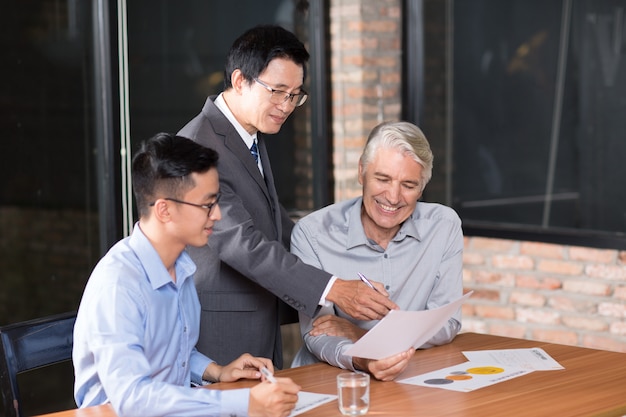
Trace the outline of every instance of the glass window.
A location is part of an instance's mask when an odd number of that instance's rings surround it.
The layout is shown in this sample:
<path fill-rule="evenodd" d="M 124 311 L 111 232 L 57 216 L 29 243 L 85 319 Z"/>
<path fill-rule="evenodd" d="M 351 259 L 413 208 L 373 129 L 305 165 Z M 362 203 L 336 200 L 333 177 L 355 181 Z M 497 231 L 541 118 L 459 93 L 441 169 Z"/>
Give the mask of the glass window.
<path fill-rule="evenodd" d="M 466 233 L 595 246 L 626 248 L 626 195 L 621 179 L 626 178 L 626 144 L 623 133 L 626 129 L 626 82 L 624 12 L 626 0 L 514 0 L 503 2 L 496 0 L 465 0 L 449 2 L 450 9 L 438 11 L 439 21 L 451 25 L 448 56 L 427 56 L 431 81 L 438 61 L 440 71 L 449 65 L 450 108 L 448 133 L 451 138 L 444 150 L 449 158 L 449 203 L 455 208 L 463 219 Z M 432 42 L 440 42 L 442 32 L 431 28 L 427 38 Z M 426 109 L 437 102 L 428 101 L 434 90 L 426 79 Z M 435 1 L 429 1 L 425 10 L 433 12 Z M 448 20 L 441 20 L 447 11 Z"/>
<path fill-rule="evenodd" d="M 0 263 L 3 267 L 0 294 L 0 320 L 2 324 L 76 309 L 85 281 L 100 255 L 93 128 L 92 77 L 90 43 L 92 26 L 89 3 L 75 1 L 61 2 L 39 1 L 10 1 L 4 3 L 0 19 L 4 36 L 0 36 L 4 58 L 1 70 L 3 86 L 0 103 L 0 124 L 4 136 L 0 144 Z"/>
<path fill-rule="evenodd" d="M 2 266 L 0 292 L 0 325 L 6 324 L 76 309 L 88 275 L 100 256 L 99 213 L 96 185 L 96 156 L 93 129 L 93 88 L 91 38 L 93 26 L 91 20 L 91 1 L 8 0 L 2 2 L 0 17 L 0 42 L 3 55 L 0 76 L 2 83 L 0 95 L 0 130 L 3 136 L 0 142 L 0 262 Z M 75 407 L 72 396 L 73 372 L 71 363 L 66 363 L 19 376 L 26 416 Z"/>
<path fill-rule="evenodd" d="M 125 33 L 116 32 L 117 3 L 70 0 L 10 0 L 2 2 L 0 17 L 0 39 L 4 57 L 0 72 L 3 87 L 0 93 L 0 124 L 3 135 L 0 147 L 0 263 L 3 267 L 0 291 L 0 325 L 77 309 L 87 277 L 108 246 L 122 237 L 122 169 L 120 135 L 126 126 L 112 125 L 118 105 L 126 107 L 119 97 L 115 78 L 118 72 L 117 40 L 128 37 L 128 90 L 130 122 L 132 143 L 136 144 L 160 131 L 176 132 L 200 111 L 207 96 L 221 91 L 223 66 L 226 52 L 236 37 L 246 29 L 260 23 L 277 23 L 293 31 L 307 44 L 308 2 L 292 0 L 213 2 L 201 0 L 177 2 L 167 0 L 127 2 Z M 303 192 L 307 195 L 302 205 L 310 204 L 310 180 L 296 194 L 298 178 L 310 174 L 310 129 L 307 122 L 310 112 L 304 105 L 296 111 L 279 135 L 267 142 L 280 197 L 287 208 L 297 208 Z M 24 374 L 24 386 L 44 389 L 33 391 L 23 389 L 22 396 L 32 400 L 27 411 L 28 415 L 73 408 L 71 365 L 53 370 L 47 368 L 36 374 Z M 107 74 L 112 74 L 113 86 L 94 84 Z M 92 6 L 96 4 L 110 9 L 94 13 Z M 296 155 L 303 153 L 303 163 L 294 163 Z M 112 30 L 104 17 L 107 11 L 110 15 Z M 111 52 L 105 49 L 109 34 Z"/>
<path fill-rule="evenodd" d="M 232 42 L 247 29 L 260 24 L 278 24 L 294 32 L 306 44 L 307 7 L 300 6 L 300 1 L 289 0 L 212 2 L 201 0 L 179 2 L 146 0 L 128 1 L 128 36 L 131 137 L 134 145 L 160 131 L 176 132 L 200 112 L 207 97 L 221 92 L 223 88 L 224 61 Z M 296 208 L 296 183 L 298 177 L 295 173 L 296 134 L 306 135 L 305 122 L 308 103 L 294 112 L 277 135 L 267 142 L 278 192 L 282 203 L 288 208 Z"/>

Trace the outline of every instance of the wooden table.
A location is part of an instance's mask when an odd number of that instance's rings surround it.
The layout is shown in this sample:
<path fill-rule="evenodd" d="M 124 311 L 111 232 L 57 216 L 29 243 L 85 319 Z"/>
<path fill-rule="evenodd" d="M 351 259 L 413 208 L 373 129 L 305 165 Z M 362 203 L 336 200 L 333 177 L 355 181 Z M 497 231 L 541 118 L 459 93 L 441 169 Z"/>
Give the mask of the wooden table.
<path fill-rule="evenodd" d="M 565 368 L 564 370 L 539 371 L 470 392 L 461 392 L 390 382 L 371 381 L 371 404 L 368 416 L 416 417 L 457 416 L 471 417 L 476 416 L 551 416 L 586 416 L 609 417 L 626 415 L 626 354 L 547 343 L 470 333 L 462 333 L 451 344 L 417 352 L 408 368 L 398 379 L 402 379 L 462 363 L 466 360 L 461 351 L 473 350 L 541 347 Z M 306 391 L 332 394 L 336 394 L 335 376 L 342 371 L 326 364 L 316 364 L 303 367 L 283 370 L 277 375 L 290 377 Z M 46 417 L 115 417 L 113 410 L 107 405 L 50 414 Z M 308 417 L 324 417 L 341 416 L 335 400 L 301 415 Z M 253 386 L 256 382 L 240 381 L 235 383 L 223 383 L 211 385 L 209 389 L 229 389 Z"/>

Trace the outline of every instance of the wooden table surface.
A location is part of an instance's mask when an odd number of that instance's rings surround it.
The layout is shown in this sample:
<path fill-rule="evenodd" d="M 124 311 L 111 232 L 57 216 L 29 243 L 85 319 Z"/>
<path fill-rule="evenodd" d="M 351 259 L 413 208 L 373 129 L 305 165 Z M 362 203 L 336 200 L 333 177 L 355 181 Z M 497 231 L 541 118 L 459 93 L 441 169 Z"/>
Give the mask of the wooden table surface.
<path fill-rule="evenodd" d="M 470 333 L 464 333 L 457 336 L 453 342 L 448 345 L 417 351 L 407 370 L 397 379 L 402 379 L 466 362 L 462 351 L 473 350 L 524 348 L 540 347 L 563 366 L 564 370 L 538 371 L 470 392 L 462 392 L 390 382 L 371 381 L 369 416 L 412 417 L 462 416 L 466 417 L 505 416 L 548 416 L 553 417 L 592 416 L 603 417 L 626 416 L 626 353 L 620 353 L 510 338 Z M 335 376 L 342 371 L 324 363 L 278 371 L 277 375 L 290 377 L 306 391 L 332 394 L 336 394 Z M 49 417 L 116 417 L 109 405 L 76 410 L 71 410 L 45 415 Z M 335 400 L 300 415 L 308 417 L 324 417 L 341 416 Z M 251 381 L 240 381 L 233 383 L 212 384 L 208 389 L 230 389 L 253 386 L 256 382 Z"/>

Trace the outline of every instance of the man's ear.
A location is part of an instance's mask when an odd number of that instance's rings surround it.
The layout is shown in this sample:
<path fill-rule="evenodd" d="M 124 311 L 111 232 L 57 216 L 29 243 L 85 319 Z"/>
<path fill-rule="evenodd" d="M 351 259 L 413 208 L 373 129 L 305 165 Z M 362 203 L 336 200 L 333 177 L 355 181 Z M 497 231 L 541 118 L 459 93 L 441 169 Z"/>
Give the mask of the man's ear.
<path fill-rule="evenodd" d="M 362 180 L 363 172 L 363 166 L 361 161 L 359 161 L 358 170 L 358 181 L 360 185 L 363 185 L 363 178 Z"/>
<path fill-rule="evenodd" d="M 171 218 L 171 214 L 169 211 L 170 205 L 167 200 L 163 199 L 157 199 L 153 207 L 153 211 L 152 213 L 154 217 L 158 220 L 164 223 L 169 222 Z"/>
<path fill-rule="evenodd" d="M 240 69 L 236 69 L 232 72 L 231 77 L 231 82 L 233 89 L 238 93 L 236 94 L 241 94 L 242 90 L 244 87 L 246 83 L 245 77 Z"/>

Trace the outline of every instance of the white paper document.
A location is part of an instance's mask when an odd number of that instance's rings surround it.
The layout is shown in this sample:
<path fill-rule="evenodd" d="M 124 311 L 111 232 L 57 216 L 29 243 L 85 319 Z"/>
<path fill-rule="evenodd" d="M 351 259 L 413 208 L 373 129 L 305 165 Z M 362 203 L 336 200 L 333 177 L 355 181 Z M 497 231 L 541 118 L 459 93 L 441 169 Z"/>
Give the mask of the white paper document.
<path fill-rule="evenodd" d="M 328 402 L 335 400 L 337 397 L 337 395 L 322 394 L 309 392 L 304 392 L 302 391 L 298 393 L 298 399 L 295 407 L 289 417 L 294 417 Z"/>
<path fill-rule="evenodd" d="M 531 370 L 521 368 L 502 365 L 496 365 L 489 363 L 466 362 L 461 364 L 420 375 L 397 381 L 397 382 L 428 387 L 438 388 L 462 392 L 468 392 L 514 378 L 530 373 Z"/>
<path fill-rule="evenodd" d="M 492 362 L 498 364 L 510 366 L 514 366 L 532 370 L 560 370 L 565 368 L 555 360 L 541 348 L 527 348 L 525 349 L 511 349 L 491 350 L 469 351 L 464 351 L 463 354 L 469 361 L 482 362 Z"/>
<path fill-rule="evenodd" d="M 378 323 L 346 351 L 347 355 L 377 360 L 391 356 L 406 350 L 412 346 L 418 348 L 426 342 L 443 327 L 448 320 L 472 294 L 472 290 L 449 304 L 431 310 L 415 311 L 404 311 L 392 310 Z"/>

